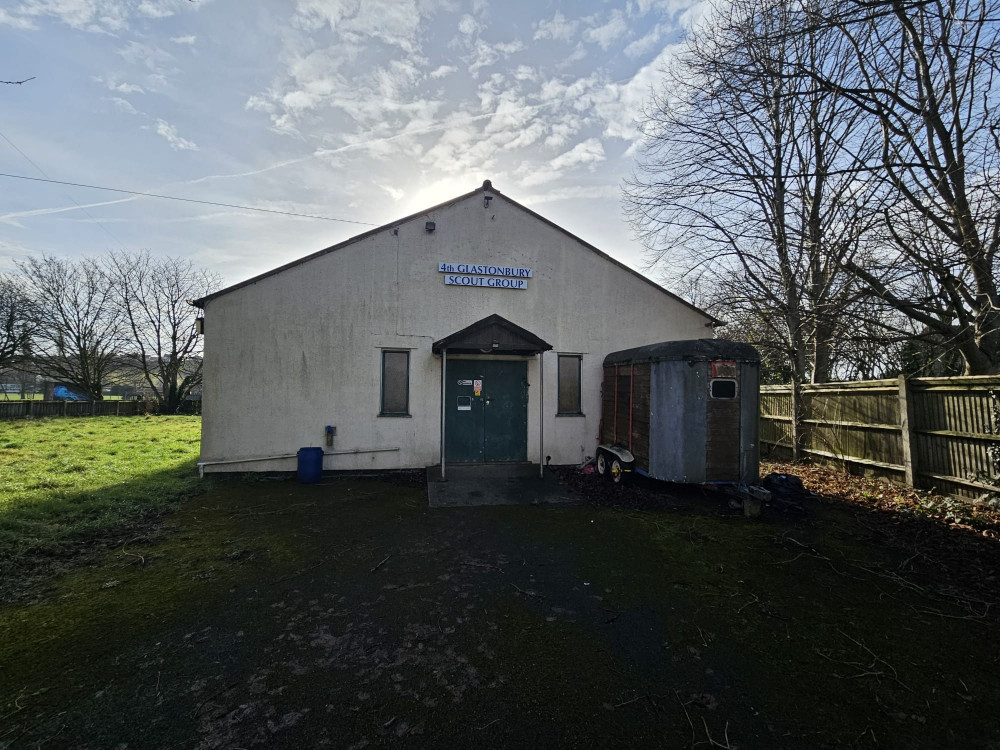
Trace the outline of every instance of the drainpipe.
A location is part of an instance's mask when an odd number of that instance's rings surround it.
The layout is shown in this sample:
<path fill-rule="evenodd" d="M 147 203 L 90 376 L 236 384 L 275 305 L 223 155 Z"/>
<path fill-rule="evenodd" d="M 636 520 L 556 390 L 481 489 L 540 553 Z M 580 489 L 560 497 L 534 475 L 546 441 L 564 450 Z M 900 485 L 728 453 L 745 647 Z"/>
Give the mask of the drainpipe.
<path fill-rule="evenodd" d="M 538 355 L 539 383 L 539 458 L 540 472 L 539 477 L 544 479 L 544 468 L 545 464 L 544 457 L 544 442 L 543 438 L 544 428 L 544 393 L 543 362 L 544 352 L 540 351 Z"/>
<path fill-rule="evenodd" d="M 441 480 L 445 481 L 446 477 L 445 458 L 445 432 L 446 410 L 446 371 L 447 349 L 443 348 L 441 354 L 441 409 L 440 432 L 440 452 L 441 474 Z"/>

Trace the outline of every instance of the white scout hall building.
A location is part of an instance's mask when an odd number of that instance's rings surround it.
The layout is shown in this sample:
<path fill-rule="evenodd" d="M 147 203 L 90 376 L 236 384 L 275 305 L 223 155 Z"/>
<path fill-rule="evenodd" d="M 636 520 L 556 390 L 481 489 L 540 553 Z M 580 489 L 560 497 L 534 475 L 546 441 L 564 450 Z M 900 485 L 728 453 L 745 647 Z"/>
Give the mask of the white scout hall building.
<path fill-rule="evenodd" d="M 498 192 L 487 179 L 482 187 L 429 209 L 362 234 L 193 302 L 203 309 L 205 338 L 201 469 L 205 472 L 294 471 L 299 447 L 322 446 L 325 470 L 388 470 L 453 464 L 516 462 L 576 464 L 594 455 L 600 432 L 602 363 L 607 353 L 657 342 L 711 337 L 715 319 L 562 228 Z"/>

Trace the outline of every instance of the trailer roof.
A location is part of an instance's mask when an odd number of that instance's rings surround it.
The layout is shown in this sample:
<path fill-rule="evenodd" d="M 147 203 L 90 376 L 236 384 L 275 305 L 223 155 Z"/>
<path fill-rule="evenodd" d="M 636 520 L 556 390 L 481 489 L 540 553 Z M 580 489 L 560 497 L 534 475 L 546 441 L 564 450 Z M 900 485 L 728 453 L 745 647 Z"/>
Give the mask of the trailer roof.
<path fill-rule="evenodd" d="M 730 360 L 748 362 L 760 362 L 760 356 L 757 350 L 750 344 L 722 339 L 698 339 L 662 342 L 610 353 L 604 359 L 604 365 L 675 360 L 692 361 Z"/>

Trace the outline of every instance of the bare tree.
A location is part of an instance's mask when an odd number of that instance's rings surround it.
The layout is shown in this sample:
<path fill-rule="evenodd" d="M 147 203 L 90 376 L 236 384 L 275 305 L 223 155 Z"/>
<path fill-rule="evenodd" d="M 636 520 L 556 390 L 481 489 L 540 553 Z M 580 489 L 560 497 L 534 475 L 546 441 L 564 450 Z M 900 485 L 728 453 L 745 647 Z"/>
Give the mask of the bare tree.
<path fill-rule="evenodd" d="M 38 328 L 37 314 L 33 304 L 20 279 L 12 275 L 0 274 L 0 371 L 14 369 L 23 365 L 31 355 L 32 344 Z"/>
<path fill-rule="evenodd" d="M 812 35 L 788 34 L 796 22 L 795 0 L 730 0 L 692 33 L 675 67 L 667 71 L 663 91 L 654 97 L 641 122 L 645 141 L 636 174 L 625 185 L 625 207 L 635 231 L 647 247 L 649 262 L 679 277 L 697 277 L 698 285 L 711 287 L 720 316 L 737 319 L 770 347 L 779 345 L 795 382 L 824 381 L 831 376 L 837 344 L 863 295 L 856 281 L 841 269 L 841 259 L 854 256 L 866 228 L 866 185 L 857 180 L 858 155 L 868 152 L 875 142 L 851 102 L 816 85 L 808 92 L 789 74 L 803 65 L 837 69 L 852 61 L 820 32 Z"/>
<path fill-rule="evenodd" d="M 851 64 L 836 67 L 801 64 L 789 74 L 802 82 L 798 90 L 804 95 L 816 87 L 846 101 L 880 134 L 880 147 L 873 155 L 861 155 L 867 171 L 864 179 L 882 189 L 881 229 L 853 255 L 842 257 L 840 265 L 888 304 L 934 335 L 942 346 L 952 346 L 962 353 L 969 374 L 1000 373 L 1000 314 L 997 282 L 1000 227 L 1000 4 L 997 0 L 833 0 L 824 4 L 807 0 L 801 5 L 795 34 L 805 39 L 820 33 L 851 59 Z"/>
<path fill-rule="evenodd" d="M 201 339 L 196 328 L 197 310 L 187 302 L 204 296 L 221 287 L 221 278 L 188 260 L 177 258 L 153 258 L 148 251 L 138 253 L 112 253 L 107 260 L 116 295 L 115 299 L 129 332 L 129 340 L 124 350 L 126 362 L 140 372 L 145 382 L 156 395 L 161 411 L 174 413 L 181 403 L 202 381 Z"/>
<path fill-rule="evenodd" d="M 18 264 L 27 291 L 35 307 L 39 326 L 34 364 L 41 374 L 70 384 L 93 400 L 103 400 L 102 390 L 115 370 L 120 364 L 117 355 L 121 341 L 122 323 L 115 313 L 114 296 L 110 281 L 101 263 L 93 258 L 73 261 L 46 255 L 40 259 L 32 258 Z"/>

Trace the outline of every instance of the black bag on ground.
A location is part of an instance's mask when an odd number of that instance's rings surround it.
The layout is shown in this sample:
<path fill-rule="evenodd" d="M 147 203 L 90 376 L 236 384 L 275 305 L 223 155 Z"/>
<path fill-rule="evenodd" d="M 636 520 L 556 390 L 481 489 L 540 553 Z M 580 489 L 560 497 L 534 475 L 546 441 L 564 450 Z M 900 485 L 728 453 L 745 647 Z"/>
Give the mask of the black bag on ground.
<path fill-rule="evenodd" d="M 805 489 L 801 479 L 795 475 L 772 473 L 763 478 L 762 483 L 763 487 L 771 492 L 772 500 L 781 503 L 798 503 L 811 497 L 812 493 Z"/>

